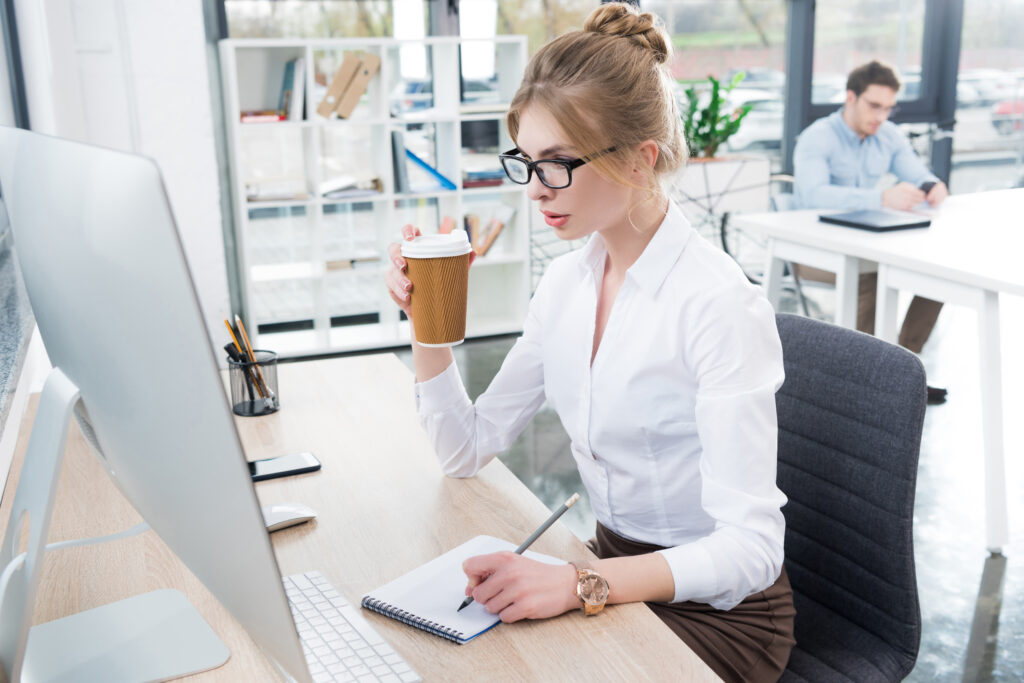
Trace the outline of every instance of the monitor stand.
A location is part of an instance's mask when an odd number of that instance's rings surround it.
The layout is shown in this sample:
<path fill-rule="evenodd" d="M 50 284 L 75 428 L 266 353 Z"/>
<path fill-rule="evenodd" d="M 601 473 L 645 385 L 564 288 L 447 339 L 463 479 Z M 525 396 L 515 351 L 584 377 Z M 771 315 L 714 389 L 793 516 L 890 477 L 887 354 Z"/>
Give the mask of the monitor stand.
<path fill-rule="evenodd" d="M 214 668 L 226 662 L 231 653 L 181 592 L 174 590 L 157 590 L 32 627 L 31 626 L 53 508 L 70 420 L 80 398 L 78 389 L 58 367 L 49 374 L 41 395 L 0 555 L 0 658 L 8 681 L 99 680 L 113 678 L 129 681 L 165 680 Z M 15 555 L 25 542 L 22 536 L 24 521 L 29 522 L 26 552 Z"/>

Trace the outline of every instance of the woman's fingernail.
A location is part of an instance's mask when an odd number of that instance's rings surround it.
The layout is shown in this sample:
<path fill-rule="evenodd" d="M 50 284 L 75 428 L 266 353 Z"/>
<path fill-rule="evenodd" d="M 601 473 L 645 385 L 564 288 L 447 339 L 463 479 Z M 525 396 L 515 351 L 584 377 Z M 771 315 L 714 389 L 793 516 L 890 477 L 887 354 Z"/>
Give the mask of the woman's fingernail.
<path fill-rule="evenodd" d="M 411 289 L 412 283 L 408 281 L 406 281 L 403 285 L 404 289 L 407 291 Z"/>

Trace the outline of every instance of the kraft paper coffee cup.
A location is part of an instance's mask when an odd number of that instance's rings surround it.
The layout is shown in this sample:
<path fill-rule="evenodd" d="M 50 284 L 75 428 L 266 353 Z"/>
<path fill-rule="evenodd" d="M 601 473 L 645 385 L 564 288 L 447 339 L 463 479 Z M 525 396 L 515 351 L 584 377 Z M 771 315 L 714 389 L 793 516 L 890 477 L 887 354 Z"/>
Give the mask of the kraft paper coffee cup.
<path fill-rule="evenodd" d="M 407 264 L 407 275 L 412 284 L 410 295 L 411 314 L 417 343 L 427 347 L 449 347 L 461 343 L 465 336 L 469 267 L 471 246 L 465 231 L 457 230 L 447 234 L 423 235 L 402 243 L 401 252 Z"/>

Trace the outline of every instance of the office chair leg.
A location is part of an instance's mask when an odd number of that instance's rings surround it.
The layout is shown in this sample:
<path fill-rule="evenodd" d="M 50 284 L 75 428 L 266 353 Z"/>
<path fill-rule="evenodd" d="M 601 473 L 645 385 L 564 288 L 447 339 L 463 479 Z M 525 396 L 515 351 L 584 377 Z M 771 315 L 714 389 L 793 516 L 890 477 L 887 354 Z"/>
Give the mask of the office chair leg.
<path fill-rule="evenodd" d="M 728 246 L 727 239 L 727 233 L 729 216 L 729 212 L 725 212 L 722 216 L 719 230 L 719 234 L 722 248 L 724 252 L 740 265 L 741 270 L 750 283 L 756 285 L 762 284 L 758 279 L 746 272 L 746 271 L 731 252 Z"/>
<path fill-rule="evenodd" d="M 806 297 L 803 291 L 800 280 L 795 271 L 793 263 L 786 261 L 785 265 L 793 279 L 795 290 L 797 294 L 805 317 L 811 317 Z M 729 211 L 722 214 L 719 233 L 722 248 L 724 252 L 735 260 L 736 259 L 729 249 L 727 241 L 727 235 L 729 216 Z M 740 267 L 750 283 L 757 285 L 762 283 Z"/>
<path fill-rule="evenodd" d="M 810 317 L 808 304 L 799 278 L 795 271 L 794 264 L 787 261 L 786 266 L 792 276 L 797 294 L 805 317 Z"/>

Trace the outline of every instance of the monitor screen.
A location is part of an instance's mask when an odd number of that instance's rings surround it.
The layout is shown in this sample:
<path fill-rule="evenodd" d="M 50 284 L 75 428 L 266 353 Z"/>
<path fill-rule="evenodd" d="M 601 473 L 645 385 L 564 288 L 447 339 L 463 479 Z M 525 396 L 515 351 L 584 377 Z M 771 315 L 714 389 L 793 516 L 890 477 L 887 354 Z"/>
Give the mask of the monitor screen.
<path fill-rule="evenodd" d="M 27 292 L 51 364 L 77 386 L 81 399 L 79 414 L 87 415 L 90 437 L 110 478 L 161 538 L 232 614 L 270 658 L 297 680 L 310 680 L 268 536 L 159 170 L 150 159 L 0 126 L 0 183 Z"/>

